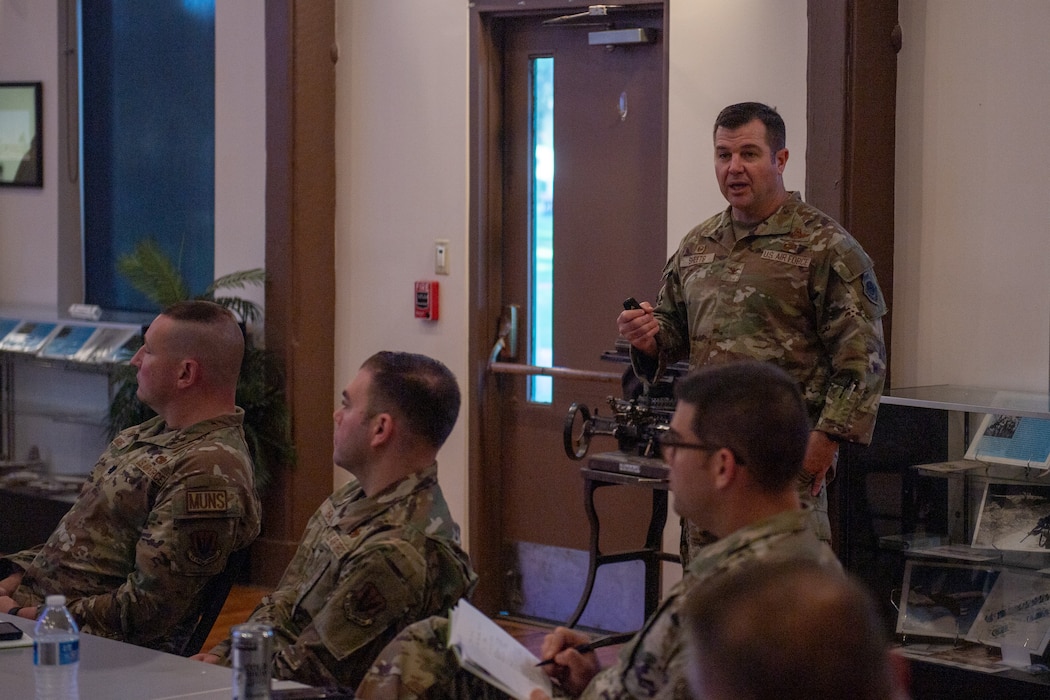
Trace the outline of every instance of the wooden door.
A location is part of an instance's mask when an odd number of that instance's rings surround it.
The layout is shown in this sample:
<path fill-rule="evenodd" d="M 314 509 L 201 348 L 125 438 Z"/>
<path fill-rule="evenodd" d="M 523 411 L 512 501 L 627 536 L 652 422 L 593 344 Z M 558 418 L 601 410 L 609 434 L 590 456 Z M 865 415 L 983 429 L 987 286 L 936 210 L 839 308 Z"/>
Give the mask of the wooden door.
<path fill-rule="evenodd" d="M 571 461 L 562 450 L 563 423 L 573 401 L 609 414 L 605 398 L 622 395 L 618 379 L 627 366 L 601 360 L 603 352 L 615 349 L 615 319 L 626 297 L 654 298 L 666 256 L 666 66 L 662 5 L 627 8 L 610 17 L 613 29 L 628 27 L 649 31 L 653 43 L 609 46 L 590 44 L 590 33 L 608 28 L 549 21 L 560 13 L 496 18 L 488 26 L 499 66 L 498 84 L 499 214 L 485 241 L 499 267 L 482 293 L 518 310 L 519 340 L 515 362 L 607 375 L 611 382 L 558 376 L 536 380 L 520 374 L 490 375 L 482 414 L 500 417 L 482 424 L 491 461 L 472 482 L 492 509 L 486 547 L 499 553 L 499 607 L 513 613 L 564 621 L 575 607 L 584 582 L 588 528 L 582 501 L 581 462 Z M 643 579 L 639 567 L 627 564 L 603 567 L 592 603 L 580 624 L 608 628 L 640 626 Z M 651 494 L 641 490 L 614 488 L 599 491 L 603 551 L 637 547 L 644 538 Z M 537 348 L 536 320 L 548 303 L 552 328 L 548 349 Z M 590 452 L 615 449 L 615 441 L 596 439 Z M 550 241 L 541 240 L 536 231 L 548 224 L 553 232 Z M 544 142 L 545 119 L 552 121 L 552 141 Z M 553 155 L 553 182 L 542 178 Z M 547 391 L 535 389 L 534 382 L 548 382 Z"/>

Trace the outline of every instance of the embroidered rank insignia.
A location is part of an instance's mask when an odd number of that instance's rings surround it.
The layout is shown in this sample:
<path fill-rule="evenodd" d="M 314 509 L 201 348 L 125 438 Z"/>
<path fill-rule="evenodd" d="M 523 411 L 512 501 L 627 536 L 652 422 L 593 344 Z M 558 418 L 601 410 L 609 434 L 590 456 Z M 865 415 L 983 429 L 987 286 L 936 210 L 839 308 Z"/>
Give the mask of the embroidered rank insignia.
<path fill-rule="evenodd" d="M 370 626 L 375 622 L 375 617 L 386 609 L 387 601 L 374 582 L 366 582 L 348 595 L 344 600 L 344 614 L 348 620 L 362 626 Z"/>
<path fill-rule="evenodd" d="M 189 545 L 186 555 L 188 560 L 200 566 L 206 566 L 216 561 L 221 553 L 217 532 L 207 529 L 201 529 L 189 533 L 187 539 Z"/>

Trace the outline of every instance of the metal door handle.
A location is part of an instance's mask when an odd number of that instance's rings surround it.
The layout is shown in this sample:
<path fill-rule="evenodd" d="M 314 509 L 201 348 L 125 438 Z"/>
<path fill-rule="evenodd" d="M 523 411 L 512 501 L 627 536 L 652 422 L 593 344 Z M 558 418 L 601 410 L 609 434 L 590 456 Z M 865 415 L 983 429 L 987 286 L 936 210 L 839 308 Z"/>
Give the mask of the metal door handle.
<path fill-rule="evenodd" d="M 518 316 L 519 306 L 514 304 L 505 306 L 500 318 L 498 336 L 490 353 L 489 364 L 496 363 L 500 356 L 505 351 L 506 359 L 512 360 L 517 357 L 518 323 Z"/>
<path fill-rule="evenodd" d="M 504 362 L 490 362 L 489 370 L 494 373 L 540 376 L 547 376 L 589 381 L 615 383 L 619 383 L 623 380 L 621 374 L 560 367 L 546 367 Z"/>
<path fill-rule="evenodd" d="M 507 305 L 501 315 L 498 335 L 490 353 L 488 369 L 494 373 L 557 377 L 590 381 L 619 383 L 622 378 L 620 374 L 556 367 L 547 367 L 521 364 L 512 362 L 502 362 L 498 360 L 503 354 L 509 361 L 517 358 L 519 305 Z"/>

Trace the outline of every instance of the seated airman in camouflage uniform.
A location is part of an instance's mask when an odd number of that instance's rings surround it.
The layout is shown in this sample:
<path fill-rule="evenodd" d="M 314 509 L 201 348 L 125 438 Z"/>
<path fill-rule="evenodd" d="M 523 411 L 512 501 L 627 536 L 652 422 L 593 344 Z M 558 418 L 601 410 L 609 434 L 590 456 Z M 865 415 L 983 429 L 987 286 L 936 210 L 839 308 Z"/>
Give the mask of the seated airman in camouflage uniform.
<path fill-rule="evenodd" d="M 381 351 L 368 360 L 343 392 L 342 406 L 335 411 L 334 462 L 356 477 L 331 495 L 312 516 L 296 553 L 275 590 L 263 599 L 249 619 L 271 625 L 275 632 L 274 676 L 314 685 L 355 687 L 377 654 L 405 625 L 444 611 L 472 590 L 476 578 L 459 543 L 459 527 L 453 522 L 437 480 L 436 454 L 454 427 L 461 399 L 454 375 L 442 364 L 425 356 Z M 230 663 L 230 641 L 194 658 L 214 663 Z"/>
<path fill-rule="evenodd" d="M 48 593 L 63 593 L 82 631 L 178 654 L 192 632 L 202 604 L 201 591 L 211 578 L 222 571 L 231 552 L 247 547 L 260 532 L 260 508 L 254 485 L 253 466 L 242 431 L 243 411 L 233 403 L 245 341 L 232 313 L 212 302 L 194 301 L 174 304 L 156 318 L 145 333 L 144 344 L 130 362 L 137 368 L 138 397 L 159 415 L 120 433 L 97 462 L 77 499 L 45 544 L 0 559 L 0 610 L 32 619 Z"/>
<path fill-rule="evenodd" d="M 544 639 L 540 656 L 556 662 L 545 667 L 556 682 L 556 696 L 611 699 L 644 698 L 690 698 L 685 675 L 684 635 L 680 613 L 689 593 L 753 561 L 807 560 L 833 571 L 842 571 L 833 551 L 814 534 L 810 512 L 801 505 L 795 485 L 807 444 L 809 424 L 797 383 L 782 371 L 768 363 L 745 361 L 700 370 L 678 381 L 676 388 L 677 408 L 662 442 L 663 459 L 668 463 L 675 507 L 678 513 L 719 536 L 719 540 L 701 550 L 684 575 L 633 639 L 622 648 L 617 663 L 601 671 L 595 653 L 581 654 L 571 647 L 589 640 L 585 634 L 559 627 Z M 454 655 L 446 648 L 447 619 L 435 617 L 410 626 L 381 653 L 356 692 L 361 700 L 433 698 L 500 698 L 507 697 L 458 666 Z M 534 690 L 534 700 L 544 694 Z"/>

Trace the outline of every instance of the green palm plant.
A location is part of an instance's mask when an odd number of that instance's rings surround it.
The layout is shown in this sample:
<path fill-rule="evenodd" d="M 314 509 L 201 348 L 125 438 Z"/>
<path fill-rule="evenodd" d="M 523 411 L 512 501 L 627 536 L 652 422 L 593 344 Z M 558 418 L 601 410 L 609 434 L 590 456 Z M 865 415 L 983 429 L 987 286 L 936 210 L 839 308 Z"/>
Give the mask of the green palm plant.
<path fill-rule="evenodd" d="M 295 464 L 295 451 L 291 436 L 290 414 L 284 391 L 283 369 L 276 355 L 253 344 L 248 336 L 237 389 L 237 404 L 245 410 L 244 431 L 254 461 L 256 486 L 261 490 L 268 484 L 277 467 Z M 152 239 L 142 239 L 132 252 L 117 259 L 118 270 L 132 286 L 156 305 L 158 312 L 173 303 L 193 298 L 213 301 L 229 309 L 246 325 L 259 319 L 262 313 L 257 304 L 245 298 L 229 294 L 230 290 L 262 285 L 265 281 L 265 271 L 259 267 L 220 276 L 198 295 L 192 295 L 179 269 Z M 136 369 L 128 365 L 117 371 L 115 395 L 110 405 L 108 430 L 111 438 L 123 429 L 141 422 L 154 413 L 137 398 Z"/>

